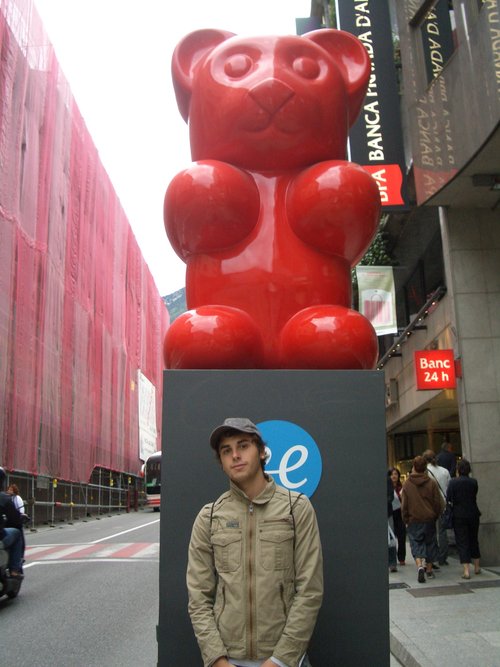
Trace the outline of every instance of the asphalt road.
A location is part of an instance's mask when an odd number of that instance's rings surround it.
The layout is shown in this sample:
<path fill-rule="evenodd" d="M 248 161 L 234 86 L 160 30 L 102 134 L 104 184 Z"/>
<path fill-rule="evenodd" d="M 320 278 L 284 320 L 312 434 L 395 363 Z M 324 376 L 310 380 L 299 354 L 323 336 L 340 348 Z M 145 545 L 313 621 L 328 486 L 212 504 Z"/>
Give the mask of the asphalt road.
<path fill-rule="evenodd" d="M 155 667 L 157 663 L 156 627 L 158 620 L 159 534 L 159 514 L 148 510 L 54 528 L 46 528 L 26 535 L 27 546 L 24 582 L 18 597 L 12 601 L 2 597 L 0 601 L 0 664 L 4 667 Z"/>

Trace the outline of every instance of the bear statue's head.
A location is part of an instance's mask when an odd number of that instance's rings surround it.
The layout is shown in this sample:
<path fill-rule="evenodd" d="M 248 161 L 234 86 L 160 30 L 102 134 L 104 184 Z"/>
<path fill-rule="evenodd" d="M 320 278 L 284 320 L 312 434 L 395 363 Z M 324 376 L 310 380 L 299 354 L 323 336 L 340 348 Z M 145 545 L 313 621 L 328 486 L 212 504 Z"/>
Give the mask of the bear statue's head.
<path fill-rule="evenodd" d="M 370 73 L 370 61 L 365 47 L 352 34 L 330 29 L 321 29 L 302 36 L 239 38 L 231 33 L 215 30 L 199 30 L 188 35 L 176 46 L 172 61 L 172 75 L 179 109 L 185 120 L 189 119 L 192 160 L 215 159 L 257 171 L 280 170 L 307 166 L 324 160 L 345 158 L 347 133 L 359 113 L 365 95 Z"/>

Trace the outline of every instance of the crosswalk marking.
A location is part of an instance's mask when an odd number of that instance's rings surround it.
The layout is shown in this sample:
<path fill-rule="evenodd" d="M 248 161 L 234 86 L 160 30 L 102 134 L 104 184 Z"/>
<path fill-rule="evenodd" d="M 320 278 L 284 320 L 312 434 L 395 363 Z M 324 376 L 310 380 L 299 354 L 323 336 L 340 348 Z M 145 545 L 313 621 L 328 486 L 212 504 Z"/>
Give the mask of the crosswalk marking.
<path fill-rule="evenodd" d="M 26 546 L 25 558 L 27 563 L 33 562 L 50 561 L 64 561 L 76 559 L 134 559 L 138 560 L 143 559 L 158 559 L 159 555 L 159 543 L 156 542 L 152 543 L 139 542 L 135 543 L 115 543 L 109 544 L 101 543 L 97 544 L 93 543 L 84 543 L 69 545 L 52 545 Z"/>

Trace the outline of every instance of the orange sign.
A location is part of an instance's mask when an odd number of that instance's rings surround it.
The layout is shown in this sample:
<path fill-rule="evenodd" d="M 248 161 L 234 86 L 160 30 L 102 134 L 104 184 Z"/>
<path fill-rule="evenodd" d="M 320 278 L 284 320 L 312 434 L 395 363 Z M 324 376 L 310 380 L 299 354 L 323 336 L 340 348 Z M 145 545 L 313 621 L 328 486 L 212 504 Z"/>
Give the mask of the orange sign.
<path fill-rule="evenodd" d="M 419 390 L 451 389 L 456 387 L 456 378 L 454 356 L 453 350 L 425 350 L 414 352 L 417 388 Z"/>

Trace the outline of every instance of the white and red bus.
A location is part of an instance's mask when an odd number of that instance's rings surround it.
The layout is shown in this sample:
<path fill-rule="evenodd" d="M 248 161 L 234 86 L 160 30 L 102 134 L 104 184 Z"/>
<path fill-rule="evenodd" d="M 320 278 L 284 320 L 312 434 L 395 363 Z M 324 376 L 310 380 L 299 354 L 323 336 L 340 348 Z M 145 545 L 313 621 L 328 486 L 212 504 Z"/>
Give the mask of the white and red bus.
<path fill-rule="evenodd" d="M 144 478 L 146 498 L 146 506 L 153 507 L 154 511 L 159 511 L 160 507 L 161 481 L 161 452 L 157 452 L 149 456 L 144 465 Z"/>

